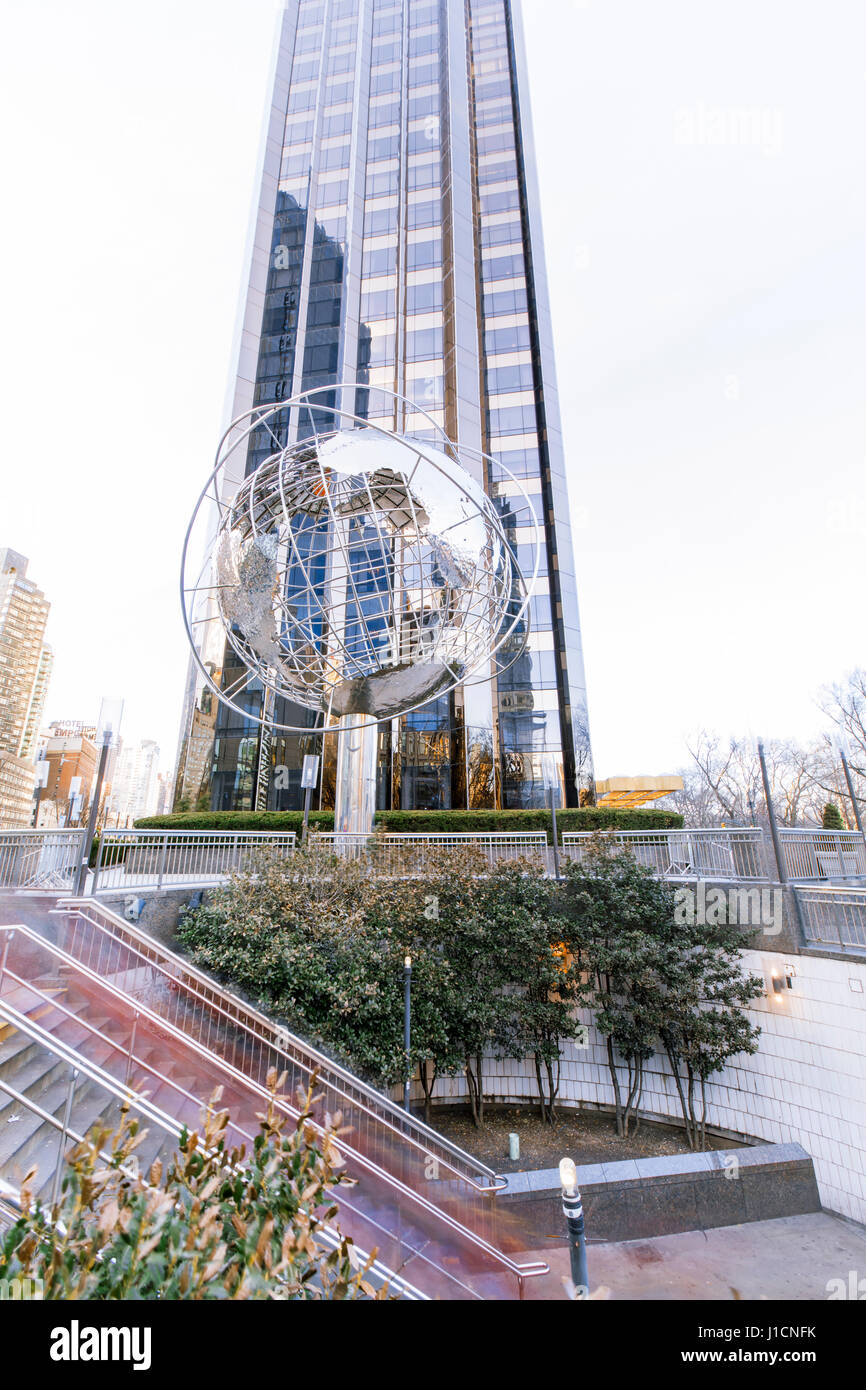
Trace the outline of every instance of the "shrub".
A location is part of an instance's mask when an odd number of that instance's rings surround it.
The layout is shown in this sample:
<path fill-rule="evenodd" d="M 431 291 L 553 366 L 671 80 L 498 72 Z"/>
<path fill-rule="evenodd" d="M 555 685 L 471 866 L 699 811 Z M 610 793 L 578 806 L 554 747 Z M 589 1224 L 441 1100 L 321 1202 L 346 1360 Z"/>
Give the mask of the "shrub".
<path fill-rule="evenodd" d="M 572 1002 L 580 982 L 556 952 L 563 935 L 556 922 L 556 888 L 540 863 L 526 860 L 489 870 L 477 850 L 425 852 L 421 868 L 407 845 L 396 866 L 388 853 L 389 877 L 370 871 L 370 861 L 339 860 L 312 838 L 307 850 L 286 863 L 263 854 L 255 865 L 182 919 L 178 934 L 197 964 L 222 976 L 296 1031 L 334 1052 L 354 1071 L 384 1088 L 402 1082 L 407 1064 L 403 1038 L 403 963 L 406 953 L 413 959 L 411 1068 L 418 1069 L 428 1108 L 439 1077 L 465 1073 L 475 1122 L 483 1122 L 485 1053 L 510 1058 L 534 1057 L 542 1114 L 552 1120 L 556 1098 L 560 1041 L 573 1031 Z"/>
<path fill-rule="evenodd" d="M 383 811 L 376 814 L 375 828 L 394 833 L 472 833 L 546 831 L 551 837 L 552 819 L 549 809 L 506 811 Z M 304 820 L 302 812 L 189 812 L 143 819 L 136 822 L 136 828 L 159 830 L 293 831 L 299 834 Z M 612 808 L 590 807 L 557 811 L 558 832 L 612 830 L 665 830 L 682 828 L 684 821 L 679 813 L 656 810 L 619 810 Z M 310 825 L 324 831 L 333 831 L 333 811 L 311 812 Z"/>
<path fill-rule="evenodd" d="M 318 1133 L 309 1121 L 314 1095 L 301 1096 L 300 1117 L 290 1127 L 274 1103 L 279 1082 L 273 1072 L 269 1080 L 272 1094 L 252 1153 L 224 1148 L 228 1114 L 208 1107 L 201 1132 L 182 1135 L 177 1152 L 164 1169 L 157 1160 L 146 1176 L 132 1176 L 135 1149 L 141 1142 L 137 1124 L 126 1112 L 116 1133 L 99 1127 L 67 1157 L 61 1200 L 51 1209 L 32 1204 L 30 1173 L 21 1191 L 22 1215 L 0 1240 L 0 1280 L 40 1279 L 46 1299 L 301 1300 L 383 1298 L 385 1289 L 374 1290 L 365 1279 L 371 1262 L 361 1266 L 349 1241 L 340 1237 L 335 1245 L 323 1239 L 326 1223 L 333 1229 L 333 1189 L 350 1180 L 343 1176 L 335 1126 Z"/>

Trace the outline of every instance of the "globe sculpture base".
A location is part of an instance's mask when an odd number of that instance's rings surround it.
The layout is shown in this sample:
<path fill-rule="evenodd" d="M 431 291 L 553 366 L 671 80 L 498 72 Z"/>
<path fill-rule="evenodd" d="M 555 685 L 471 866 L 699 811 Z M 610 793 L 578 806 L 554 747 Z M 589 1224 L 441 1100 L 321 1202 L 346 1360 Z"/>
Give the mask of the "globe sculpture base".
<path fill-rule="evenodd" d="M 335 809 L 335 832 L 340 835 L 368 836 L 372 833 L 376 808 L 377 788 L 378 722 L 363 715 L 347 715 L 341 721 L 339 728 Z"/>

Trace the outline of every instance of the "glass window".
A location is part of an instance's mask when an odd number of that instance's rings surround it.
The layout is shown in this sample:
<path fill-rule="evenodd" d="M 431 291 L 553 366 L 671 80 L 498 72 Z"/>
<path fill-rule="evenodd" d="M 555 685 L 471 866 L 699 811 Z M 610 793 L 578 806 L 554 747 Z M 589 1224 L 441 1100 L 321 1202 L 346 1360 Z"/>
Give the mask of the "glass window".
<path fill-rule="evenodd" d="M 368 140 L 368 158 L 373 161 L 396 158 L 399 154 L 400 141 L 398 134 L 390 136 Z"/>
<path fill-rule="evenodd" d="M 441 168 L 439 161 L 410 165 L 408 172 L 408 186 L 411 191 L 429 188 L 437 186 L 440 182 Z"/>
<path fill-rule="evenodd" d="M 437 240 L 410 244 L 407 249 L 407 263 L 410 270 L 436 267 L 442 264 L 442 245 L 441 238 Z"/>
<path fill-rule="evenodd" d="M 440 280 L 435 282 L 409 286 L 407 292 L 407 312 L 411 314 L 441 310 L 443 306 L 443 286 Z"/>
<path fill-rule="evenodd" d="M 526 389 L 534 389 L 534 374 L 531 362 L 522 364 L 490 369 L 487 374 L 487 388 L 489 393 L 493 394 Z"/>
<path fill-rule="evenodd" d="M 522 238 L 522 228 L 520 220 L 510 220 L 504 223 L 488 224 L 482 228 L 482 246 L 486 248 L 520 242 Z"/>
<path fill-rule="evenodd" d="M 382 290 L 361 295 L 361 304 L 360 315 L 362 320 L 369 321 L 389 318 L 394 316 L 396 303 L 396 292 L 392 290 Z"/>
<path fill-rule="evenodd" d="M 371 128 L 375 128 L 392 125 L 399 122 L 400 108 L 400 103 L 398 99 L 375 105 L 370 105 L 369 124 Z"/>
<path fill-rule="evenodd" d="M 365 235 L 377 235 L 393 233 L 397 231 L 398 209 L 394 207 L 390 208 L 376 209 L 366 212 L 364 224 Z"/>
<path fill-rule="evenodd" d="M 525 265 L 523 253 L 514 253 L 507 256 L 485 258 L 482 263 L 482 271 L 485 281 L 503 280 L 523 276 L 525 272 Z"/>
<path fill-rule="evenodd" d="M 434 328 L 407 332 L 407 361 L 424 360 L 441 356 L 443 349 L 443 328 Z"/>
<path fill-rule="evenodd" d="M 520 313 L 526 310 L 528 306 L 527 292 L 525 287 L 513 290 L 484 294 L 484 313 L 487 318 Z"/>
<path fill-rule="evenodd" d="M 489 410 L 489 431 L 492 436 L 529 433 L 534 431 L 539 427 L 535 405 L 525 405 Z"/>
<path fill-rule="evenodd" d="M 362 273 L 366 277 L 391 274 L 396 271 L 396 265 L 397 249 L 395 245 L 364 252 L 362 264 Z"/>
<path fill-rule="evenodd" d="M 518 190 L 516 186 L 512 189 L 480 196 L 480 205 L 482 213 L 496 213 L 519 208 L 520 202 Z"/>

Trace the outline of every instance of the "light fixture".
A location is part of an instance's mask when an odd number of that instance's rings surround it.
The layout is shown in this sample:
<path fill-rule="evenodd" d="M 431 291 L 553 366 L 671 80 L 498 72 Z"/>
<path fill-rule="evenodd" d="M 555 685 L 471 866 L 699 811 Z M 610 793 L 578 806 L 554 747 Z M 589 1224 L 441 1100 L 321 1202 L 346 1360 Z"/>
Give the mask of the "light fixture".
<path fill-rule="evenodd" d="M 559 1162 L 559 1173 L 561 1185 L 564 1192 L 569 1196 L 573 1195 L 577 1187 L 577 1171 L 575 1163 L 571 1158 L 565 1157 Z"/>

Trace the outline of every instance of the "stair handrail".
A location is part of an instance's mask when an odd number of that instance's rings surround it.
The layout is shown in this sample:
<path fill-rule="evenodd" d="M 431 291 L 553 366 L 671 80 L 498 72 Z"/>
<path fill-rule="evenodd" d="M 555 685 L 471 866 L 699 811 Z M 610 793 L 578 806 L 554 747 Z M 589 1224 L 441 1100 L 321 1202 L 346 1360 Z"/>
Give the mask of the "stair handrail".
<path fill-rule="evenodd" d="M 267 1101 L 271 1100 L 292 1118 L 297 1119 L 300 1112 L 286 1097 L 273 1097 L 267 1089 L 145 1005 L 114 986 L 57 946 L 24 925 L 0 925 L 0 940 L 8 932 L 19 932 L 93 983 L 167 1031 L 176 1039 L 233 1080 L 248 1087 Z M 523 1279 L 549 1274 L 549 1266 L 541 1261 L 519 1263 L 478 1234 L 353 1147 L 344 1139 L 340 1140 L 344 1153 L 350 1153 L 354 1161 L 395 1193 L 443 1224 L 517 1278 L 522 1290 Z M 321 1126 L 311 1120 L 312 1127 L 321 1134 Z"/>
<path fill-rule="evenodd" d="M 81 1074 L 100 1085 L 123 1103 L 128 1103 L 143 1114 L 176 1141 L 180 1141 L 185 1126 L 152 1104 L 141 1093 L 120 1085 L 108 1073 L 89 1061 L 4 1001 L 0 999 L 0 1017 Z M 42 1121 L 63 1132 L 77 1145 L 87 1141 L 72 1125 L 64 1123 L 12 1086 L 0 1076 L 0 1089 Z M 428 1296 L 377 1260 L 372 1267 L 374 1272 L 405 1298 L 415 1301 L 429 1301 Z M 11 1185 L 0 1180 L 0 1202 L 21 1211 L 20 1196 Z M 340 1194 L 338 1204 L 352 1210 L 367 1224 L 383 1230 L 379 1225 Z M 320 1233 L 324 1242 L 335 1248 L 342 1238 L 331 1226 L 324 1226 Z M 370 1254 L 353 1242 L 358 1258 L 366 1265 Z M 110 1165 L 114 1156 L 99 1149 L 100 1158 Z M 443 1272 L 431 1261 L 427 1260 L 438 1272 Z"/>
<path fill-rule="evenodd" d="M 157 1079 L 158 1083 L 167 1085 L 197 1106 L 204 1104 L 201 1097 L 194 1095 L 178 1082 L 164 1074 L 133 1051 L 131 1044 L 129 1049 L 124 1048 L 85 1017 L 70 1010 L 55 996 L 44 993 L 39 987 L 16 973 L 7 963 L 4 968 L 3 974 L 60 1012 L 127 1059 L 129 1063 L 149 1072 Z M 231 1128 L 243 1139 L 252 1144 L 255 1138 L 232 1120 Z M 130 997 L 102 982 L 103 986 L 126 1005 L 130 1004 Z M 26 932 L 26 928 L 17 926 L 11 930 Z M 135 1017 L 140 1012 L 136 1006 Z M 143 1094 L 136 1089 L 132 1093 Z"/>
<path fill-rule="evenodd" d="M 210 976 L 136 926 L 121 919 L 109 909 L 89 898 L 60 899 L 52 914 L 79 916 L 96 928 L 118 939 L 118 929 L 138 945 L 122 942 L 129 949 L 141 953 L 148 964 L 163 968 L 166 974 L 180 970 L 261 1028 L 261 1034 L 241 1017 L 233 1017 L 219 1004 L 207 999 L 202 1002 L 222 1013 L 233 1025 L 241 1028 L 261 1042 L 322 1076 L 335 1077 L 340 1084 L 333 1084 L 334 1091 L 349 1089 L 362 1094 L 377 1110 L 386 1112 L 388 1117 L 372 1113 L 390 1128 L 407 1138 L 426 1154 L 449 1155 L 456 1163 L 445 1161 L 458 1177 L 486 1195 L 501 1192 L 507 1187 L 507 1179 L 406 1111 L 389 1097 L 362 1080 L 291 1031 L 276 1023 L 241 997 L 218 983 Z M 480 1184 L 464 1167 L 484 1176 L 485 1182 Z M 359 1105 L 356 1095 L 348 1095 L 352 1104 Z M 292 1058 L 289 1048 L 294 1048 L 299 1055 Z M 95 920 L 99 915 L 108 921 Z"/>

